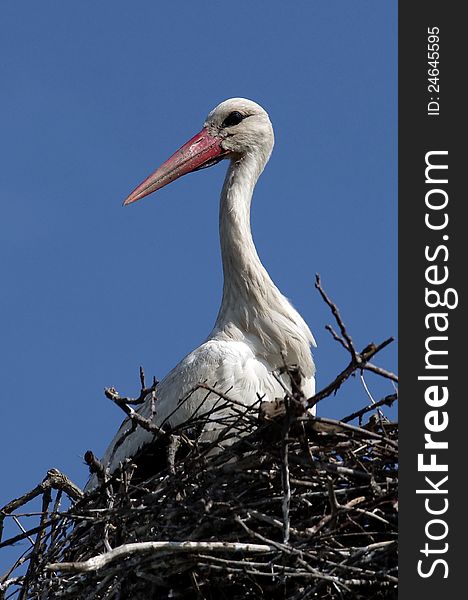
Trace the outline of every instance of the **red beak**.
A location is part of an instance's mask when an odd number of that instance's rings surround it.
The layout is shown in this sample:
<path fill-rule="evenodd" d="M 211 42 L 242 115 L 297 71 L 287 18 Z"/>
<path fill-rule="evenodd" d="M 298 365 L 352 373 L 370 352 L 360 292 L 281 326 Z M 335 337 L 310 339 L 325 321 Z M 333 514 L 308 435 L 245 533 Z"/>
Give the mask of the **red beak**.
<path fill-rule="evenodd" d="M 228 152 L 221 147 L 220 139 L 211 135 L 205 127 L 185 144 L 155 171 L 128 196 L 122 204 L 126 205 L 130 204 L 160 189 L 173 181 L 186 174 L 205 167 L 211 166 L 223 158 Z"/>

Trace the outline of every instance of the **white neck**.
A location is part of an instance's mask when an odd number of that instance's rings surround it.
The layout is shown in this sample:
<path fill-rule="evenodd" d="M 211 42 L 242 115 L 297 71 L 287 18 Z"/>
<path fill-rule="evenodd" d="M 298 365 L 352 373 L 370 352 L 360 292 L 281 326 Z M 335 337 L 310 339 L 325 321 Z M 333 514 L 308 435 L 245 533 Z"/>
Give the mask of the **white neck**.
<path fill-rule="evenodd" d="M 228 316 L 232 319 L 232 309 L 255 308 L 264 301 L 265 293 L 273 290 L 279 293 L 259 259 L 252 237 L 250 222 L 250 208 L 253 191 L 258 178 L 264 167 L 264 162 L 258 160 L 257 155 L 249 154 L 236 160 L 232 160 L 227 172 L 220 199 L 220 238 L 224 278 L 223 299 L 218 319 Z"/>
<path fill-rule="evenodd" d="M 225 178 L 220 201 L 220 239 L 224 277 L 223 298 L 213 333 L 221 333 L 235 339 L 242 339 L 246 333 L 258 342 L 259 353 L 282 364 L 282 354 L 290 357 L 291 363 L 310 364 L 309 372 L 314 370 L 309 348 L 314 339 L 307 325 L 274 284 L 259 258 L 252 237 L 250 223 L 250 209 L 252 196 L 255 185 L 269 157 L 269 154 L 249 153 L 236 159 L 232 159 Z"/>

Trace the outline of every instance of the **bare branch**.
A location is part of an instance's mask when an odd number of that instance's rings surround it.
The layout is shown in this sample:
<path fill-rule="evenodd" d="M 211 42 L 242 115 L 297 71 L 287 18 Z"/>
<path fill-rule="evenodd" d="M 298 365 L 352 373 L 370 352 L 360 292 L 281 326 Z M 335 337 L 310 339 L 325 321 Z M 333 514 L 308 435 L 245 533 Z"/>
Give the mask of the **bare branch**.
<path fill-rule="evenodd" d="M 65 475 L 56 469 L 50 469 L 41 483 L 37 485 L 34 489 L 20 497 L 11 501 L 0 510 L 0 541 L 1 541 L 3 529 L 3 523 L 5 516 L 10 514 L 19 507 L 25 505 L 34 498 L 44 493 L 51 488 L 63 490 L 70 498 L 76 499 L 84 497 L 81 489 L 77 486 Z M 40 526 L 38 530 L 42 530 Z"/>
<path fill-rule="evenodd" d="M 114 549 L 107 553 L 95 556 L 83 562 L 73 562 L 53 563 L 46 566 L 46 569 L 50 571 L 77 572 L 98 571 L 113 561 L 124 558 L 128 558 L 134 555 L 139 554 L 170 552 L 187 553 L 204 551 L 221 552 L 266 553 L 274 551 L 274 547 L 264 544 L 229 543 L 227 542 L 199 542 L 187 541 L 183 542 L 163 541 L 161 542 L 144 542 L 129 544 L 125 544 Z"/>
<path fill-rule="evenodd" d="M 338 339 L 342 344 L 352 355 L 357 360 L 357 354 L 352 341 L 343 322 L 337 307 L 331 300 L 326 293 L 321 285 L 320 277 L 319 274 L 316 274 L 316 280 L 315 287 L 319 292 L 323 299 L 330 308 L 340 329 L 342 335 L 345 341 L 344 343 L 333 331 L 329 325 L 329 329 L 333 332 L 335 339 Z"/>
<path fill-rule="evenodd" d="M 97 478 L 100 483 L 104 483 L 106 479 L 106 474 L 104 466 L 94 454 L 91 450 L 87 450 L 84 455 L 84 462 L 88 465 L 90 474 L 96 474 Z"/>
<path fill-rule="evenodd" d="M 388 406 L 392 406 L 393 404 L 398 398 L 396 393 L 387 396 L 381 400 L 367 406 L 366 406 L 359 410 L 352 413 L 341 420 L 342 423 L 348 423 L 356 418 L 360 418 L 366 413 L 374 410 L 379 407 L 384 405 Z"/>
<path fill-rule="evenodd" d="M 111 387 L 112 388 L 105 388 L 104 392 L 107 398 L 111 400 L 124 411 L 127 416 L 135 423 L 147 431 L 152 433 L 156 436 L 165 436 L 166 432 L 158 426 L 151 420 L 143 416 L 132 408 L 129 404 L 129 399 L 121 397 L 115 388 Z M 141 403 L 134 400 L 130 403 L 136 404 Z M 155 393 L 153 389 L 151 393 Z"/>
<path fill-rule="evenodd" d="M 125 410 L 122 405 L 139 405 L 144 403 L 149 395 L 155 393 L 157 386 L 159 382 L 153 377 L 153 381 L 152 386 L 146 387 L 143 367 L 140 366 L 139 371 L 139 376 L 141 388 L 139 396 L 135 398 L 127 397 L 121 397 L 114 387 L 105 388 L 104 391 L 106 397 L 110 399 Z"/>

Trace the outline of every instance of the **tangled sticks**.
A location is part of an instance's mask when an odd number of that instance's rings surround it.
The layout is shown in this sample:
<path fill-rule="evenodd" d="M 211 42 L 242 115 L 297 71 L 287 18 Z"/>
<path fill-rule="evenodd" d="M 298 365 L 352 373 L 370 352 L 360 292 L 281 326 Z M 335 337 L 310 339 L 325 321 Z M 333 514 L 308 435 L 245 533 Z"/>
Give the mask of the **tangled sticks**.
<path fill-rule="evenodd" d="M 297 384 L 300 373 L 288 367 L 291 385 L 281 402 L 236 408 L 233 416 L 222 422 L 224 438 L 232 437 L 231 443 L 220 452 L 213 451 L 218 442 L 202 443 L 198 434 L 207 415 L 200 415 L 170 432 L 156 432 L 155 441 L 145 459 L 156 470 L 151 473 L 129 462 L 110 479 L 102 473 L 103 485 L 86 497 L 53 470 L 44 489 L 37 487 L 33 492 L 43 495 L 43 508 L 38 526 L 0 544 L 5 545 L 30 539 L 26 552 L 0 581 L 0 596 L 26 598 L 204 598 L 366 598 L 395 598 L 397 579 L 397 424 L 388 422 L 379 409 L 396 401 L 396 393 L 365 406 L 340 420 L 310 417 L 306 409 L 336 391 L 352 373 L 369 370 L 394 381 L 396 376 L 368 362 L 388 341 L 356 352 L 335 305 L 328 299 L 317 279 L 317 287 L 334 314 L 341 334 L 329 330 L 350 355 L 350 363 L 331 384 L 310 399 L 302 398 Z M 26 495 L 3 508 L 2 518 L 10 518 L 32 496 Z M 213 411 L 220 411 L 230 397 L 202 384 L 208 394 L 217 394 L 221 402 Z M 63 492 L 73 499 L 70 508 L 60 513 L 59 500 Z M 20 564 L 29 565 L 26 574 L 15 575 Z M 127 405 L 114 389 L 112 400 Z M 372 418 L 363 424 L 369 412 Z"/>

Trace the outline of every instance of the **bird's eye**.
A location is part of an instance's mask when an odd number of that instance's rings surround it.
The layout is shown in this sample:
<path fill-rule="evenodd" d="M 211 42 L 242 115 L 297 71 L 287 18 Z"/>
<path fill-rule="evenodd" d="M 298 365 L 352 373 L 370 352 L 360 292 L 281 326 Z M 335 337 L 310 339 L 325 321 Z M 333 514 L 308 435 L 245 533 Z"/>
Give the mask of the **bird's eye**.
<path fill-rule="evenodd" d="M 222 124 L 222 127 L 227 127 L 234 126 L 238 124 L 244 119 L 244 115 L 237 111 L 233 111 L 226 117 Z"/>

